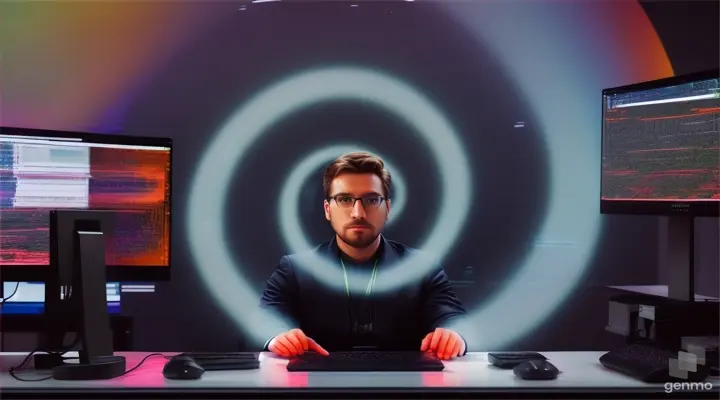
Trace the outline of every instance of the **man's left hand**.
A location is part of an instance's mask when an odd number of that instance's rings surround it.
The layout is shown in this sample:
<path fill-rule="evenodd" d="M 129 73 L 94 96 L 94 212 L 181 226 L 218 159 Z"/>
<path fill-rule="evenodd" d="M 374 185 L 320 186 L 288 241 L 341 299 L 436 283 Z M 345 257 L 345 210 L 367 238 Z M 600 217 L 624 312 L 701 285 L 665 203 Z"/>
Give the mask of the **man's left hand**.
<path fill-rule="evenodd" d="M 434 354 L 440 359 L 445 360 L 449 360 L 454 358 L 463 356 L 465 354 L 466 346 L 464 341 L 458 333 L 449 329 L 441 328 L 437 328 L 434 332 L 429 333 L 422 341 L 420 350 L 424 352 L 429 352 Z"/>

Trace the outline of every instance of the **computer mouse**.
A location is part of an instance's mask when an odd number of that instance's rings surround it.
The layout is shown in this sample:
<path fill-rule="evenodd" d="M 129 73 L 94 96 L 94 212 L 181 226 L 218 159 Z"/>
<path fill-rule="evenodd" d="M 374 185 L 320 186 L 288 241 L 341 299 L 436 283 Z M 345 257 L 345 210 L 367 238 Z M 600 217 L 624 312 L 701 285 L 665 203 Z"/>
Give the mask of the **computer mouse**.
<path fill-rule="evenodd" d="M 170 359 L 165 365 L 163 369 L 163 375 L 166 379 L 179 380 L 186 380 L 199 379 L 204 373 L 206 371 L 191 358 L 184 356 L 177 356 Z"/>
<path fill-rule="evenodd" d="M 513 369 L 514 374 L 519 377 L 526 380 L 549 380 L 556 379 L 559 373 L 559 369 L 547 360 L 539 359 L 532 359 L 534 360 L 529 360 L 518 365 Z"/>

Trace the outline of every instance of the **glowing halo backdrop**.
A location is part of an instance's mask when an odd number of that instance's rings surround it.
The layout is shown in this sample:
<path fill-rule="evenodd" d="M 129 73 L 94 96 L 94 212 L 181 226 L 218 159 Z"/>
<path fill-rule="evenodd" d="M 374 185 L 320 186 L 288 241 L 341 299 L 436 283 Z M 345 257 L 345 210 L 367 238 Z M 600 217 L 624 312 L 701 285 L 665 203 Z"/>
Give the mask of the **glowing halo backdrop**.
<path fill-rule="evenodd" d="M 554 103 L 543 101 L 542 94 L 554 91 L 572 95 L 583 80 L 597 81 L 595 69 L 586 69 L 572 74 L 575 80 L 567 81 L 566 60 L 576 59 L 574 44 L 582 42 L 584 30 L 569 29 L 578 21 L 572 9 L 578 5 L 563 3 L 562 17 L 569 22 L 561 25 L 556 18 L 537 19 L 534 8 L 525 3 L 517 7 L 487 7 L 471 17 L 463 14 L 461 5 L 449 5 L 449 11 L 481 41 L 490 42 L 496 56 L 516 77 L 521 72 L 526 74 L 520 84 L 533 107 L 544 131 L 551 162 L 551 177 L 550 208 L 537 238 L 538 245 L 504 287 L 487 303 L 475 310 L 456 328 L 462 331 L 473 348 L 499 348 L 522 337 L 546 318 L 565 300 L 583 275 L 594 249 L 600 228 L 597 202 L 596 167 L 575 175 L 567 172 L 578 172 L 573 161 L 595 159 L 599 140 L 596 134 L 600 116 L 587 114 L 598 107 L 582 102 L 574 102 L 576 117 L 562 127 L 557 123 L 562 120 Z M 265 328 L 270 326 L 257 311 L 250 317 L 241 305 L 256 301 L 259 295 L 232 270 L 232 258 L 228 255 L 221 235 L 207 233 L 221 231 L 219 226 L 210 226 L 221 222 L 220 207 L 208 207 L 204 193 L 226 193 L 226 179 L 208 181 L 212 174 L 201 165 L 200 172 L 196 175 L 188 210 L 190 241 L 199 271 L 219 305 L 247 332 L 257 340 L 265 340 L 271 332 Z M 559 36 L 550 50 L 525 40 L 538 30 L 555 35 L 566 35 L 572 31 L 573 42 Z M 319 263 L 314 271 L 325 270 L 316 277 L 332 285 L 339 285 L 339 272 Z M 540 282 L 545 283 L 544 295 L 538 296 L 523 307 L 517 307 L 530 286 Z M 216 145 L 205 154 L 205 161 L 222 157 L 234 159 L 233 151 Z M 507 35 L 506 25 L 499 23 L 510 15 L 532 23 L 513 25 L 513 35 Z M 616 1 L 602 5 L 609 14 L 628 12 L 627 4 L 615 7 Z M 650 27 L 651 34 L 642 38 L 651 49 L 657 49 L 659 41 Z M 563 82 L 565 86 L 542 87 L 542 82 Z M 669 64 L 663 52 L 656 57 L 668 68 Z M 474 29 L 479 19 L 488 22 L 482 29 Z M 584 96 L 584 102 L 596 102 L 595 96 Z M 612 53 L 614 49 L 605 47 L 593 49 Z M 227 124 L 220 135 L 231 135 Z M 556 245 L 563 247 L 562 257 L 558 257 Z M 207 262 L 207 254 L 217 255 L 211 262 Z M 639 22 L 649 27 L 647 19 L 640 18 Z M 630 11 L 642 11 L 636 3 Z M 219 264 L 225 267 L 222 274 L 216 269 Z M 555 9 L 544 4 L 546 13 Z M 569 142 L 578 146 L 568 150 Z M 543 64 L 529 61 L 543 59 Z M 598 121 L 588 126 L 586 121 Z M 271 325 L 279 327 L 279 320 Z M 400 280 L 387 280 L 396 283 Z"/>
<path fill-rule="evenodd" d="M 229 296 L 237 286 L 237 282 L 228 280 L 228 276 L 237 275 L 224 235 L 222 211 L 226 208 L 227 193 L 235 167 L 242 165 L 242 158 L 254 141 L 279 120 L 315 103 L 346 99 L 354 99 L 376 104 L 396 114 L 412 126 L 433 152 L 442 181 L 442 201 L 432 230 L 421 247 L 425 251 L 404 259 L 397 265 L 384 267 L 375 287 L 375 293 L 386 292 L 411 282 L 429 272 L 447 252 L 461 233 L 471 203 L 471 175 L 459 137 L 445 117 L 421 94 L 401 81 L 383 73 L 361 68 L 339 67 L 299 73 L 271 86 L 251 99 L 236 112 L 222 128 L 205 153 L 197 169 L 192 185 L 187 214 L 190 247 L 202 277 L 215 293 L 222 293 L 215 298 L 228 307 L 231 315 L 242 315 L 248 302 Z M 306 269 L 320 281 L 338 290 L 344 289 L 341 270 L 327 259 L 316 257 L 309 251 L 297 265 Z M 289 227 L 282 234 L 296 252 L 307 251 L 310 245 L 300 237 L 302 233 L 292 211 L 298 205 L 285 203 L 286 209 L 281 210 L 280 224 Z M 263 320 L 251 321 L 244 317 L 256 338 L 260 340 L 270 334 L 263 325 Z M 363 290 L 367 277 L 355 272 L 348 277 L 351 290 Z M 307 174 L 304 167 L 300 173 Z M 300 190 L 295 188 L 290 193 Z"/>

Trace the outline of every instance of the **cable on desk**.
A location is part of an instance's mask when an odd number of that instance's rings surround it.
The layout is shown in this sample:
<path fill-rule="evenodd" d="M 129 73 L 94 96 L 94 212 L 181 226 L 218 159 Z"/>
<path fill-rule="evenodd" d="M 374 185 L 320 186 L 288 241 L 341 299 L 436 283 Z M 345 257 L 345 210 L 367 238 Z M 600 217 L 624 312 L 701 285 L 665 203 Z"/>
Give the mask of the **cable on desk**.
<path fill-rule="evenodd" d="M 151 353 L 143 358 L 137 365 L 130 369 L 124 372 L 122 376 L 123 376 L 132 372 L 142 366 L 145 361 L 154 356 L 159 356 L 168 357 L 161 353 Z"/>
<path fill-rule="evenodd" d="M 19 365 L 15 367 L 11 367 L 8 372 L 9 372 L 10 376 L 19 381 L 28 382 L 44 381 L 52 378 L 52 376 L 45 377 L 37 379 L 26 379 L 16 376 L 15 372 L 24 369 L 27 365 L 31 358 L 34 354 L 44 350 L 36 349 L 31 352 Z M 55 352 L 48 352 L 48 354 L 52 354 Z"/>
<path fill-rule="evenodd" d="M 17 371 L 23 369 L 33 355 L 42 350 L 34 350 L 25 358 L 21 364 L 16 367 L 10 368 L 9 373 L 13 378 L 19 381 L 28 382 L 34 382 L 47 380 L 52 379 L 52 375 L 40 378 L 34 379 L 26 379 L 19 377 L 14 373 Z M 124 376 L 134 371 L 140 367 L 150 358 L 154 356 L 161 356 L 168 357 L 161 353 L 152 353 L 145 356 L 138 364 L 126 371 L 120 376 Z M 76 357 L 71 358 L 63 358 L 66 359 L 76 359 Z"/>
<path fill-rule="evenodd" d="M 53 376 L 46 377 L 39 379 L 35 379 L 27 380 L 20 378 L 15 375 L 15 372 L 21 370 L 25 368 L 32 357 L 35 353 L 42 352 L 46 353 L 50 355 L 56 355 L 60 356 L 65 359 L 75 359 L 75 357 L 71 358 L 66 358 L 62 357 L 63 355 L 67 353 L 71 349 L 80 343 L 81 339 L 78 335 L 73 342 L 69 345 L 63 348 L 59 351 L 53 351 L 41 348 L 36 349 L 31 352 L 19 365 L 15 367 L 11 367 L 8 372 L 15 379 L 21 381 L 41 381 L 46 380 L 51 378 Z"/>

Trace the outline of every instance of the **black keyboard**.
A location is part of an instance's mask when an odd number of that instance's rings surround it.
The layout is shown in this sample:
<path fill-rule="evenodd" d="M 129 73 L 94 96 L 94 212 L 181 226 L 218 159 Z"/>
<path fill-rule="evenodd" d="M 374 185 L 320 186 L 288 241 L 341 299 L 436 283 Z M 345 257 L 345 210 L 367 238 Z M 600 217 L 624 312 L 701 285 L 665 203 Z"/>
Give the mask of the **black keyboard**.
<path fill-rule="evenodd" d="M 609 352 L 600 357 L 599 361 L 605 367 L 622 373 L 647 383 L 658 383 L 682 381 L 689 381 L 696 382 L 703 381 L 709 376 L 709 368 L 705 365 L 699 365 L 695 366 L 696 371 L 681 371 L 677 368 L 671 368 L 670 359 L 678 359 L 678 353 L 649 344 L 632 344 L 617 350 Z"/>
<path fill-rule="evenodd" d="M 192 358 L 197 364 L 207 371 L 212 370 L 234 370 L 255 369 L 259 368 L 259 362 L 258 357 L 255 353 L 235 352 L 190 352 L 177 355 L 184 356 Z"/>
<path fill-rule="evenodd" d="M 329 356 L 325 356 L 315 353 L 306 353 L 290 360 L 287 367 L 287 371 L 441 371 L 445 368 L 443 362 L 431 354 L 420 352 L 393 352 L 371 351 L 352 351 L 348 352 L 331 352 Z"/>

